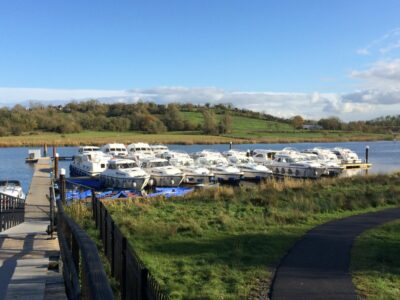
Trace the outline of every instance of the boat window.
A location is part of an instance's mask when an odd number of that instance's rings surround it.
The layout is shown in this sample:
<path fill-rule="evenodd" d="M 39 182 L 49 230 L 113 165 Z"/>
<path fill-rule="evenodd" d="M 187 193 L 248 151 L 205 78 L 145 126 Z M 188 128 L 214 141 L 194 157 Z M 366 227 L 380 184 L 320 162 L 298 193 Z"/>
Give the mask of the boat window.
<path fill-rule="evenodd" d="M 116 149 L 115 148 L 111 148 L 110 151 L 116 151 Z"/>
<path fill-rule="evenodd" d="M 107 149 L 104 151 L 108 153 L 108 152 L 111 150 L 107 148 Z"/>
<path fill-rule="evenodd" d="M 105 168 L 105 164 L 101 164 L 101 168 Z"/>
<path fill-rule="evenodd" d="M 263 154 L 259 154 L 255 156 L 258 157 L 260 158 L 263 157 Z"/>

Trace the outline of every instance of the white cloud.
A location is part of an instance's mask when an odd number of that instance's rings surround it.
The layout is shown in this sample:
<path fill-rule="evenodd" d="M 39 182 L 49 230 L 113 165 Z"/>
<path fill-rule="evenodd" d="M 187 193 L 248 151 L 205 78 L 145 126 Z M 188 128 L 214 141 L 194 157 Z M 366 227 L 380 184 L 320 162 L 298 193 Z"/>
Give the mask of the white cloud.
<path fill-rule="evenodd" d="M 230 91 L 213 87 L 181 87 L 162 87 L 147 89 L 115 90 L 91 90 L 87 89 L 73 90 L 64 89 L 0 88 L 0 104 L 12 105 L 18 103 L 28 104 L 28 100 L 36 100 L 45 103 L 63 103 L 73 100 L 84 100 L 95 98 L 103 102 L 125 102 L 150 101 L 158 103 L 166 103 L 175 102 L 199 104 L 209 103 L 213 104 L 222 103 L 231 103 L 236 107 L 259 111 L 282 117 L 291 117 L 298 114 L 311 119 L 315 119 L 335 115 L 346 121 L 353 120 L 365 119 L 399 111 L 400 107 L 400 93 L 395 90 L 367 89 L 341 95 L 336 93 L 292 93 L 284 92 L 280 93 L 243 91 Z M 376 77 L 380 74 L 384 77 L 389 76 L 378 70 L 377 66 L 387 66 L 379 63 L 368 70 L 353 72 L 353 76 L 366 81 Z M 397 75 L 393 75 L 395 79 Z"/>
<path fill-rule="evenodd" d="M 400 48 L 400 27 L 391 30 L 380 37 L 374 40 L 366 46 L 357 50 L 357 54 L 362 55 L 370 55 L 375 53 L 386 54 Z"/>

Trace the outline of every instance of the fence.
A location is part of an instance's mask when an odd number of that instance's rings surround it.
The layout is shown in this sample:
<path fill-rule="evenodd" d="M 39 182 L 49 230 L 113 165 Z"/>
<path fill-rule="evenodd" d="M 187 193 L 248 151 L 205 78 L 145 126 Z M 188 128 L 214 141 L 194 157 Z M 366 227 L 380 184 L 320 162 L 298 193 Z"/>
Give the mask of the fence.
<path fill-rule="evenodd" d="M 120 283 L 121 295 L 121 299 L 134 300 L 138 299 L 153 300 L 163 300 L 168 298 L 162 291 L 159 285 L 138 257 L 121 232 L 119 228 L 115 224 L 102 201 L 96 198 L 95 194 L 92 192 L 92 203 L 93 215 L 96 226 L 100 233 L 100 237 L 103 243 L 105 254 L 111 265 L 112 276 L 116 278 Z"/>
<path fill-rule="evenodd" d="M 63 275 L 68 299 L 81 299 L 108 300 L 115 299 L 98 253 L 97 247 L 84 230 L 79 227 L 64 211 L 61 201 L 57 201 L 57 232 L 60 246 L 60 250 L 63 263 Z M 51 193 L 52 200 L 54 200 L 54 187 Z"/>
<path fill-rule="evenodd" d="M 0 194 L 0 231 L 6 230 L 23 222 L 24 222 L 25 200 L 15 197 L 1 193 Z"/>

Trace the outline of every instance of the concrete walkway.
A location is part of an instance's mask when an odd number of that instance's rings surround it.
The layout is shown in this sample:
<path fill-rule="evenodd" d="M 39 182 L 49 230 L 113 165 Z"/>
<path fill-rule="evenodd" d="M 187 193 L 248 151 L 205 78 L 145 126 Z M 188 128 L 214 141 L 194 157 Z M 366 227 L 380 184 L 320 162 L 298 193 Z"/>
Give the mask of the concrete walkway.
<path fill-rule="evenodd" d="M 49 202 L 46 197 L 49 191 L 50 181 L 49 173 L 51 170 L 49 164 L 49 158 L 42 158 L 36 165 L 25 207 L 25 222 L 0 233 L 0 299 L 25 299 L 29 300 L 56 299 L 66 299 L 63 281 L 61 274 L 53 270 L 49 270 L 51 260 L 58 261 L 59 251 L 59 245 L 57 239 L 51 240 L 46 232 L 47 227 L 49 224 Z"/>
<path fill-rule="evenodd" d="M 400 218 L 400 208 L 394 208 L 377 212 L 364 214 L 330 222 L 317 227 L 307 233 L 302 240 L 298 241 L 283 260 L 277 270 L 271 289 L 271 299 L 357 299 L 356 293 L 349 270 L 351 250 L 353 244 L 356 237 L 364 231 L 396 219 Z"/>

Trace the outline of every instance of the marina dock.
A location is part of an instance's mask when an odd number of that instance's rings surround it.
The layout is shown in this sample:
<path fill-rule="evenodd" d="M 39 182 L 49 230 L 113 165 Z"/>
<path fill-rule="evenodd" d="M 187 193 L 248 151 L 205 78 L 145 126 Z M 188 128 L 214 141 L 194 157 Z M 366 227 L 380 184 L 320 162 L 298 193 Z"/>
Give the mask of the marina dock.
<path fill-rule="evenodd" d="M 0 299 L 27 299 L 31 300 L 42 299 L 67 299 L 65 294 L 64 281 L 61 273 L 56 270 L 52 270 L 54 266 L 57 266 L 60 252 L 58 240 L 55 238 L 50 240 L 50 236 L 46 233 L 47 227 L 50 224 L 49 217 L 50 208 L 47 196 L 51 182 L 49 174 L 51 170 L 49 158 L 40 158 L 35 168 L 29 192 L 27 195 L 25 209 L 25 221 L 18 225 L 0 233 Z"/>

